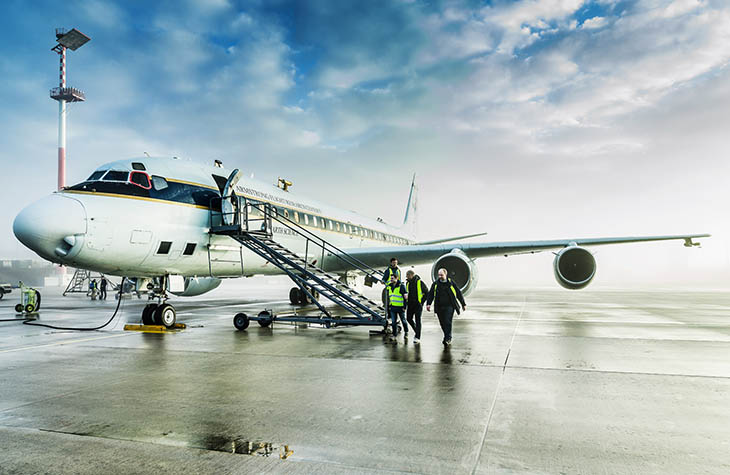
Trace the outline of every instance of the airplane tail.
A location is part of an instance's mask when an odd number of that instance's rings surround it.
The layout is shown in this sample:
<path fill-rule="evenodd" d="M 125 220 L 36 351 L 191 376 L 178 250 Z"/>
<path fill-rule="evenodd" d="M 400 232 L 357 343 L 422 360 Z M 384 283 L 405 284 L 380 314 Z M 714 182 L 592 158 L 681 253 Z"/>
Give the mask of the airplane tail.
<path fill-rule="evenodd" d="M 417 214 L 417 197 L 418 191 L 415 180 L 416 176 L 414 172 L 411 185 L 407 204 L 403 224 L 402 229 L 412 236 L 416 236 Z"/>

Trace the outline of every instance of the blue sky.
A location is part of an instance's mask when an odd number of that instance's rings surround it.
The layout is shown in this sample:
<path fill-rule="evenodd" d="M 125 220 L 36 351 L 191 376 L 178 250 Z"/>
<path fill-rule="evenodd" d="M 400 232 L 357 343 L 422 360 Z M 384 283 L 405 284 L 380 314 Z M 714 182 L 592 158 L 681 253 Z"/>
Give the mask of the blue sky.
<path fill-rule="evenodd" d="M 280 175 L 293 179 L 297 191 L 397 223 L 402 216 L 410 174 L 418 172 L 423 238 L 488 230 L 492 240 L 712 231 L 717 238 L 691 257 L 681 246 L 633 247 L 606 253 L 606 280 L 623 278 L 620 261 L 652 263 L 637 274 L 648 281 L 675 271 L 690 280 L 728 277 L 727 173 L 727 131 L 730 97 L 727 65 L 730 54 L 730 6 L 719 0 L 676 0 L 370 1 L 105 1 L 6 1 L 1 22 L 7 42 L 0 63 L 4 80 L 1 96 L 3 194 L 1 256 L 27 256 L 10 231 L 14 215 L 26 204 L 54 190 L 58 109 L 47 90 L 57 85 L 57 57 L 52 51 L 55 27 L 77 27 L 93 40 L 68 56 L 68 84 L 86 91 L 88 102 L 70 106 L 68 142 L 68 182 L 80 181 L 101 162 L 148 153 L 207 161 L 217 158 L 272 183 Z M 522 280 L 550 258 L 546 256 L 487 264 L 486 276 L 498 272 Z"/>

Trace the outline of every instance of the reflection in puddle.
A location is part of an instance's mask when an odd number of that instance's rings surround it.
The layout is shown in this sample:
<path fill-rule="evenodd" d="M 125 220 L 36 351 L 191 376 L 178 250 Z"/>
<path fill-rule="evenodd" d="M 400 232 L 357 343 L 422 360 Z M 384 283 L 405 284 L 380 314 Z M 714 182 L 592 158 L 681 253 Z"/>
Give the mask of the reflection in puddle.
<path fill-rule="evenodd" d="M 294 453 L 286 444 L 276 444 L 268 442 L 257 442 L 240 439 L 241 438 L 233 439 L 216 436 L 209 436 L 192 445 L 197 446 L 205 449 L 238 454 L 269 457 L 273 454 L 278 454 L 280 459 L 286 459 Z"/>

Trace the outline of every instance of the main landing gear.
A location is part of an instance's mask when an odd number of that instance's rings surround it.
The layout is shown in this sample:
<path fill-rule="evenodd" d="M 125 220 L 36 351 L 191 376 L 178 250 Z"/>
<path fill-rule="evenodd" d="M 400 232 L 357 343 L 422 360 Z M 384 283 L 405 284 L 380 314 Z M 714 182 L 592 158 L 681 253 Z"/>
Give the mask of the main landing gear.
<path fill-rule="evenodd" d="M 292 305 L 305 305 L 312 302 L 305 292 L 298 287 L 292 287 L 289 292 L 289 300 Z M 315 298 L 319 298 L 319 294 L 316 290 L 310 289 L 310 291 Z"/>
<path fill-rule="evenodd" d="M 145 325 L 161 325 L 170 328 L 174 327 L 176 320 L 176 310 L 172 305 L 165 302 L 167 298 L 165 287 L 165 283 L 166 277 L 159 278 L 160 286 L 156 287 L 153 283 L 148 284 L 148 289 L 150 293 L 150 300 L 158 299 L 158 303 L 150 303 L 144 307 L 142 314 L 142 323 Z"/>

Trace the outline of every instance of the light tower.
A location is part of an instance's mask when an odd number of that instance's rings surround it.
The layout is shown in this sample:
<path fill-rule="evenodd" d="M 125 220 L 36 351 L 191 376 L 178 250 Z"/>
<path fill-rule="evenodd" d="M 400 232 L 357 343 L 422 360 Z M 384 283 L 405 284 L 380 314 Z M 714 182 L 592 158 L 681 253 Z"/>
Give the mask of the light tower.
<path fill-rule="evenodd" d="M 57 44 L 51 49 L 60 55 L 60 83 L 59 87 L 51 89 L 49 96 L 59 102 L 58 158 L 58 181 L 57 185 L 59 190 L 65 187 L 65 180 L 66 168 L 65 164 L 66 146 L 66 102 L 81 102 L 85 100 L 85 96 L 83 92 L 75 88 L 66 87 L 66 48 L 71 49 L 73 52 L 91 39 L 75 28 L 67 32 L 64 28 L 57 28 L 56 32 Z"/>

